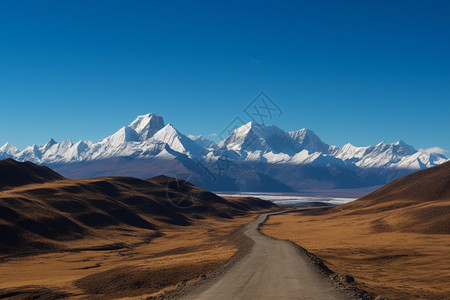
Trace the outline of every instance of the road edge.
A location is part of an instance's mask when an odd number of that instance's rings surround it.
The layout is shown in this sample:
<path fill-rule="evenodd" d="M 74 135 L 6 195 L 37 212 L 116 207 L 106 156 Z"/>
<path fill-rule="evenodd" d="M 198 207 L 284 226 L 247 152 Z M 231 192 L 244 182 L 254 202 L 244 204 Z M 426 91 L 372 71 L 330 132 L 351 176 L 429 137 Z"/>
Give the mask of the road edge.
<path fill-rule="evenodd" d="M 179 299 L 193 292 L 200 292 L 205 289 L 219 277 L 243 258 L 253 247 L 254 241 L 244 234 L 245 227 L 250 223 L 256 220 L 261 215 L 265 212 L 256 214 L 254 218 L 249 222 L 240 226 L 234 232 L 230 234 L 231 238 L 229 242 L 237 248 L 237 252 L 223 265 L 199 277 L 196 282 L 188 284 L 178 283 L 176 289 L 154 297 L 145 298 L 148 300 L 175 299 Z"/>
<path fill-rule="evenodd" d="M 331 270 L 322 259 L 294 242 L 289 240 L 279 239 L 267 235 L 262 232 L 261 228 L 268 219 L 273 215 L 285 214 L 300 211 L 306 209 L 297 209 L 293 210 L 285 211 L 277 213 L 268 214 L 264 220 L 258 225 L 258 231 L 265 236 L 273 239 L 287 242 L 293 245 L 298 250 L 300 254 L 307 258 L 307 260 L 324 278 L 332 283 L 340 293 L 347 297 L 364 300 L 388 300 L 388 298 L 376 295 L 358 287 L 358 284 L 351 275 L 342 275 Z M 315 208 L 307 208 L 311 210 Z"/>

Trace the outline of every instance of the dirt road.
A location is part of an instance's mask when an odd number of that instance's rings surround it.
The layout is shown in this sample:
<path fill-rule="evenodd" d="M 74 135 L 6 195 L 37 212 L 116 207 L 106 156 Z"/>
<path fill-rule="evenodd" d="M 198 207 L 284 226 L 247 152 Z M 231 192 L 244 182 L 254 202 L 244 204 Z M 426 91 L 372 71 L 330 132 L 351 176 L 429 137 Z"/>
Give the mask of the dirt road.
<path fill-rule="evenodd" d="M 253 240 L 254 244 L 250 252 L 215 280 L 181 298 L 184 299 L 299 299 L 343 299 L 343 297 L 334 290 L 333 285 L 325 281 L 303 256 L 294 245 L 288 242 L 272 239 L 260 233 L 257 228 L 266 218 L 268 214 L 263 214 L 254 221 L 246 226 L 244 234 Z"/>

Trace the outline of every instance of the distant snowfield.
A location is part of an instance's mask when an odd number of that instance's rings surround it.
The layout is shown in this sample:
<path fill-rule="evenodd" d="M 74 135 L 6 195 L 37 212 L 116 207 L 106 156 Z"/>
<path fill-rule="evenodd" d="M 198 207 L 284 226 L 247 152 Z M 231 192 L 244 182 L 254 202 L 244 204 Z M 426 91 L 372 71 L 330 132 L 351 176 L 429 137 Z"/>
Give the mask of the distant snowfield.
<path fill-rule="evenodd" d="M 341 205 L 356 200 L 357 198 L 332 197 L 318 196 L 311 196 L 297 195 L 290 193 L 253 193 L 245 192 L 223 193 L 218 192 L 217 195 L 227 197 L 256 197 L 265 200 L 271 201 L 279 205 L 301 205 L 316 202 L 321 202 L 326 204 L 337 205 Z"/>

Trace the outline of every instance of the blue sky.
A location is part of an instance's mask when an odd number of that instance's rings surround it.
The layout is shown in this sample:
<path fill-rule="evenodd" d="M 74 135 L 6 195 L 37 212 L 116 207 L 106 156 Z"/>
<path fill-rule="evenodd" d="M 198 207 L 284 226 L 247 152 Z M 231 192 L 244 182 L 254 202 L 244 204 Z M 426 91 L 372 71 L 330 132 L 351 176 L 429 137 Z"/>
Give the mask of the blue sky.
<path fill-rule="evenodd" d="M 283 114 L 272 122 L 286 131 L 306 127 L 312 129 L 327 143 L 341 145 L 349 142 L 358 146 L 402 140 L 418 148 L 440 147 L 450 150 L 450 32 L 450 1 L 244 1 L 160 1 L 11 1 L 0 1 L 0 144 L 9 141 L 21 148 L 31 144 L 44 144 L 49 138 L 97 141 L 129 123 L 138 115 L 153 112 L 161 114 L 184 134 L 207 134 L 221 132 L 236 116 L 249 120 L 243 110 L 260 91 L 264 91 L 283 109 Z"/>

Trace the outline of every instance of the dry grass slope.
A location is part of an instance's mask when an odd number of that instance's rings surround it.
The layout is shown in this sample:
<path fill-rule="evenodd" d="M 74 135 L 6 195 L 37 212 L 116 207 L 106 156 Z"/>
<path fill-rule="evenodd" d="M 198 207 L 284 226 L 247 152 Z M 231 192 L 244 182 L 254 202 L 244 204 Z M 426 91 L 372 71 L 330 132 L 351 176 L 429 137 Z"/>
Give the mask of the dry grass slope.
<path fill-rule="evenodd" d="M 417 172 L 397 180 L 374 192 L 353 202 L 334 208 L 329 208 L 302 213 L 274 216 L 263 226 L 263 232 L 276 238 L 292 240 L 326 261 L 331 270 L 344 274 L 351 274 L 361 286 L 371 292 L 397 299 L 446 299 L 450 293 L 449 283 L 450 247 L 450 161 L 437 167 Z"/>
<path fill-rule="evenodd" d="M 373 221 L 373 230 L 377 232 L 395 231 L 431 234 L 450 234 L 450 161 L 436 167 L 416 172 L 400 179 L 396 180 L 374 192 L 355 201 L 331 210 L 330 213 L 343 214 L 343 215 L 356 214 L 378 215 L 380 217 Z"/>
<path fill-rule="evenodd" d="M 0 162 L 0 265 L 0 298 L 59 298 L 69 296 L 73 298 L 102 298 L 148 295 L 191 281 L 222 265 L 232 257 L 237 250 L 233 240 L 233 232 L 253 218 L 253 212 L 274 208 L 272 203 L 253 198 L 226 199 L 185 182 L 162 176 L 146 180 L 124 177 L 107 177 L 77 180 L 65 178 L 45 167 L 8 160 Z"/>
<path fill-rule="evenodd" d="M 38 166 L 30 162 L 18 163 L 12 159 L 6 159 L 0 161 L 0 190 L 13 187 L 34 183 L 40 183 L 63 179 L 63 177 L 57 173 L 46 167 Z"/>
<path fill-rule="evenodd" d="M 69 241 L 95 235 L 96 230 L 111 226 L 138 230 L 154 235 L 168 224 L 182 226 L 192 225 L 192 220 L 210 217 L 229 218 L 246 213 L 251 210 L 271 207 L 272 203 L 255 199 L 246 199 L 228 200 L 188 183 L 162 176 L 147 181 L 125 177 L 109 177 L 79 180 L 67 179 L 46 168 L 27 163 L 20 163 L 9 160 L 0 162 L 2 178 L 7 178 L 10 171 L 14 174 L 8 182 L 8 188 L 0 192 L 0 254 L 22 254 L 62 249 L 59 241 Z M 12 181 L 16 187 L 12 188 Z"/>

